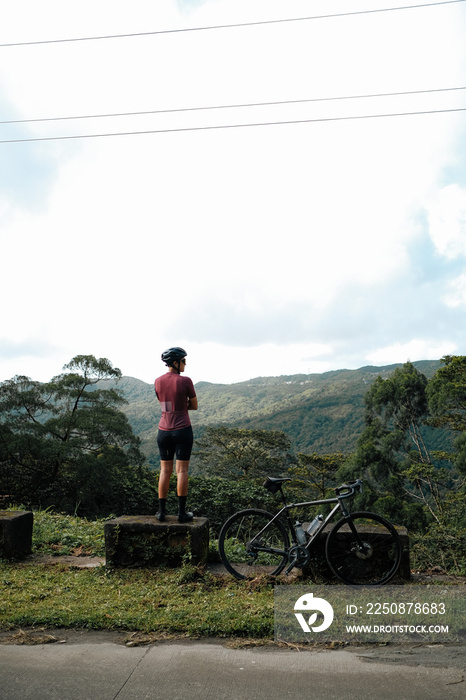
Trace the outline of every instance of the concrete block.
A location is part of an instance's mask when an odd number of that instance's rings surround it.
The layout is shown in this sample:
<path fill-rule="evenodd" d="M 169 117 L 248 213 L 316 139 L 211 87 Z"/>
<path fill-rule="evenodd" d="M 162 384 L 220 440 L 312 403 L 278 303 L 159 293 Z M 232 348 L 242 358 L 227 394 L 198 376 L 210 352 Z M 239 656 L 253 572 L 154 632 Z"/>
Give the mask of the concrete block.
<path fill-rule="evenodd" d="M 410 553 L 409 536 L 406 528 L 397 526 L 396 529 L 401 540 L 402 552 L 400 567 L 397 575 L 406 580 L 410 580 L 411 578 Z"/>
<path fill-rule="evenodd" d="M 120 567 L 176 567 L 187 561 L 195 565 L 206 563 L 209 549 L 209 523 L 207 518 L 194 517 L 193 522 L 180 524 L 176 516 L 166 516 L 166 520 L 162 523 L 154 516 L 121 516 L 105 523 L 104 527 L 106 554 L 106 563 L 111 566 Z"/>
<path fill-rule="evenodd" d="M 335 578 L 327 564 L 325 554 L 326 541 L 329 530 L 326 528 L 313 545 L 311 552 L 311 562 L 303 568 L 303 575 L 312 579 L 333 579 Z M 400 538 L 402 549 L 401 561 L 396 577 L 389 582 L 394 585 L 400 578 L 408 582 L 411 577 L 410 558 L 409 537 L 406 528 L 395 526 Z M 339 537 L 349 539 L 351 533 L 341 531 Z"/>
<path fill-rule="evenodd" d="M 0 558 L 11 559 L 21 559 L 31 553 L 32 543 L 33 513 L 29 511 L 10 511 L 0 510 Z"/>

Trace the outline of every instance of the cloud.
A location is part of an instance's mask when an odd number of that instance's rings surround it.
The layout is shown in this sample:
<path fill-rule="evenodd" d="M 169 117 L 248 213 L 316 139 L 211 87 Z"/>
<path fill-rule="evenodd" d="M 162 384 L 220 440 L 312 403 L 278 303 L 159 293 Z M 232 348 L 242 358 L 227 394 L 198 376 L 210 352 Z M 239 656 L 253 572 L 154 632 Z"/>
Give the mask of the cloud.
<path fill-rule="evenodd" d="M 455 309 L 463 307 L 466 308 L 466 273 L 450 281 L 449 287 L 450 291 L 445 295 L 444 299 L 446 306 Z"/>
<path fill-rule="evenodd" d="M 0 365 L 2 372 L 0 382 L 16 375 L 24 375 L 40 381 L 46 381 L 59 372 L 65 362 L 57 353 L 56 348 L 49 342 L 33 336 L 29 336 L 22 340 L 15 341 L 10 338 L 0 337 Z"/>
<path fill-rule="evenodd" d="M 48 343 L 35 338 L 30 338 L 24 341 L 15 342 L 7 338 L 0 338 L 0 358 L 5 359 L 22 358 L 27 357 L 44 358 L 50 353 L 51 347 Z"/>
<path fill-rule="evenodd" d="M 428 216 L 429 232 L 439 254 L 450 260 L 460 257 L 466 258 L 466 187 L 461 187 L 457 184 L 452 184 L 440 189 L 428 207 Z"/>
<path fill-rule="evenodd" d="M 159 133 L 21 144 L 2 144 L 0 164 L 0 205 L 3 266 L 0 293 L 11 301 L 2 308 L 2 334 L 13 345 L 0 366 L 2 376 L 24 371 L 52 376 L 78 352 L 108 357 L 127 374 L 149 380 L 158 365 L 160 352 L 169 345 L 186 345 L 197 380 L 236 381 L 253 376 L 361 366 L 377 358 L 438 351 L 445 347 L 464 351 L 466 171 L 462 157 L 466 135 L 462 113 L 352 119 L 368 115 L 464 108 L 463 91 L 358 99 L 320 99 L 461 86 L 465 63 L 465 9 L 457 5 L 230 29 L 189 32 L 2 49 L 10 57 L 0 67 L 6 119 L 83 115 L 86 119 L 42 121 L 19 126 L 0 125 L 5 138 L 23 135 L 36 137 L 150 131 Z M 196 2 L 83 3 L 77 16 L 63 11 L 63 3 L 48 0 L 40 6 L 27 0 L 12 5 L 10 21 L 0 26 L 0 42 L 129 33 L 328 14 L 328 3 L 289 2 Z M 39 339 L 50 351 L 38 358 L 21 352 L 30 339 Z M 302 99 L 311 102 L 226 109 L 227 105 Z M 187 111 L 107 117 L 90 115 L 180 109 Z M 348 12 L 347 3 L 336 1 L 331 12 Z M 211 105 L 222 108 L 210 111 L 189 109 Z M 277 121 L 275 126 L 243 126 Z M 379 0 L 370 9 L 386 6 Z"/>
<path fill-rule="evenodd" d="M 13 214 L 15 210 L 43 211 L 46 207 L 51 190 L 58 177 L 58 163 L 52 152 L 45 153 L 39 145 L 13 144 L 1 144 L 2 155 L 0 159 L 0 221 L 7 221 Z M 27 127 L 23 125 L 13 125 L 3 128 L 6 138 L 27 138 L 30 133 Z M 0 113 L 4 115 L 9 114 L 12 119 L 15 115 L 14 105 L 3 95 L 0 82 Z M 2 132 L 2 128 L 0 124 L 0 139 Z"/>
<path fill-rule="evenodd" d="M 455 353 L 456 346 L 453 342 L 448 342 L 439 343 L 434 340 L 422 339 L 413 339 L 406 343 L 395 343 L 386 347 L 377 349 L 376 351 L 368 354 L 368 358 L 372 364 L 380 366 L 399 363 L 400 361 L 409 362 L 411 358 L 422 359 L 439 359 L 446 355 Z"/>

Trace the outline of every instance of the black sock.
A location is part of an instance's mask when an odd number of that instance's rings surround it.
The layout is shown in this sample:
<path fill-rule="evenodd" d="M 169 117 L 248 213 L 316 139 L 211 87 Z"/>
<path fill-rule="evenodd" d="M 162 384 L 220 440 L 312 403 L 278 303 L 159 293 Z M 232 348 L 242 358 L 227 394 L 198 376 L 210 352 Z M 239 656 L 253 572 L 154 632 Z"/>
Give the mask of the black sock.
<path fill-rule="evenodd" d="M 187 496 L 178 496 L 179 504 L 179 513 L 185 514 L 186 503 L 187 501 Z"/>
<path fill-rule="evenodd" d="M 159 513 L 164 514 L 166 513 L 166 498 L 159 498 Z"/>

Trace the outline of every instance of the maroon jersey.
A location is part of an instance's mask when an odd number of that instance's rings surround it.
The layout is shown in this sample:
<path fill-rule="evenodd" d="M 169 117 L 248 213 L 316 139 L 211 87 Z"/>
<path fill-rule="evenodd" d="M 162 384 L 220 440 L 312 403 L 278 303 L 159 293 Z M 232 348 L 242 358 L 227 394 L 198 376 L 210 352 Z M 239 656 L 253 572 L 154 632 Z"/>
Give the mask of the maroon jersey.
<path fill-rule="evenodd" d="M 192 380 L 188 377 L 182 376 L 173 372 L 168 372 L 155 380 L 155 391 L 158 399 L 161 405 L 162 415 L 159 424 L 159 429 L 168 431 L 181 429 L 191 425 L 188 409 L 188 398 L 194 398 L 196 395 Z"/>

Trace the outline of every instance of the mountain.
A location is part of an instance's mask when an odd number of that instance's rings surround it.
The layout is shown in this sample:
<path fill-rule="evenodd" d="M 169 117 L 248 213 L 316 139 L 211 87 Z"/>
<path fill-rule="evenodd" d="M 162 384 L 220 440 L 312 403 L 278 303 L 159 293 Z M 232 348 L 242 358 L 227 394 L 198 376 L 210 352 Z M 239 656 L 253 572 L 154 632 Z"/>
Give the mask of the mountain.
<path fill-rule="evenodd" d="M 260 377 L 236 384 L 218 384 L 200 382 L 195 386 L 199 401 L 199 410 L 192 416 L 195 437 L 200 435 L 205 427 L 211 425 L 226 425 L 233 427 L 282 430 L 290 437 L 294 452 L 325 454 L 339 452 L 347 453 L 353 450 L 364 426 L 364 396 L 371 384 L 378 376 L 389 377 L 400 364 L 379 367 L 369 366 L 354 370 L 338 370 L 319 374 L 270 377 Z M 152 385 L 131 377 L 123 377 L 118 384 L 128 402 L 124 410 L 136 434 L 141 438 L 143 451 L 150 465 L 157 466 L 159 461 L 156 439 L 160 410 Z M 440 361 L 420 361 L 412 364 L 430 379 L 440 365 Z"/>

